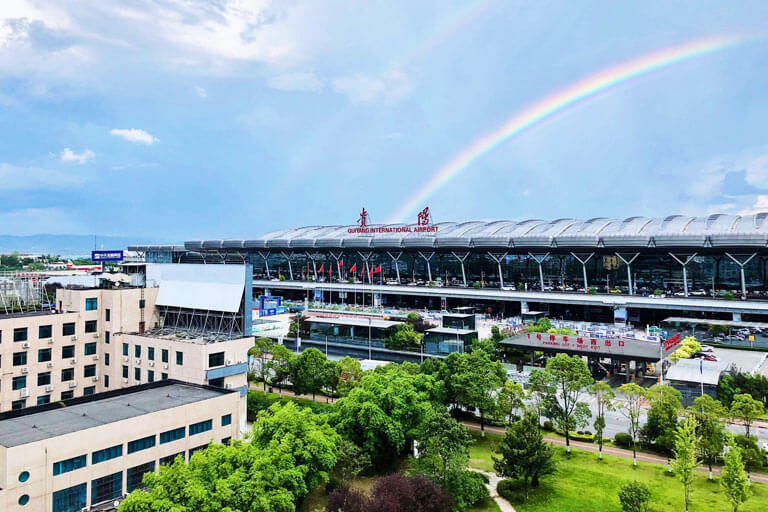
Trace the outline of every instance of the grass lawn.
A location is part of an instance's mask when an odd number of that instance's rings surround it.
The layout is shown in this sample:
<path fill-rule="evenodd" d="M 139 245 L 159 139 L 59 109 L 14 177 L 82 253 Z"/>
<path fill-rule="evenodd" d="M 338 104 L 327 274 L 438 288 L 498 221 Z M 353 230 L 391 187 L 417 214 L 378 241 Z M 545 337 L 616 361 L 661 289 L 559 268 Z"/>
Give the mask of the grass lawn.
<path fill-rule="evenodd" d="M 557 466 L 557 473 L 542 478 L 540 488 L 533 492 L 527 503 L 517 502 L 513 504 L 518 512 L 613 512 L 621 510 L 617 494 L 621 486 L 628 481 L 637 480 L 644 482 L 651 488 L 652 496 L 650 510 L 655 512 L 678 511 L 684 510 L 682 485 L 676 477 L 668 475 L 664 466 L 641 462 L 633 469 L 631 460 L 605 455 L 601 463 L 596 454 L 574 449 L 570 457 L 566 456 L 564 447 L 554 447 Z M 718 512 L 732 510 L 716 478 L 710 483 L 705 473 L 697 474 L 691 497 L 691 512 Z M 493 445 L 501 436 L 487 433 L 484 439 L 477 433 L 471 432 L 476 441 L 470 452 L 470 466 L 489 471 L 492 466 L 491 454 Z M 743 512 L 768 511 L 768 486 L 752 483 L 752 497 L 739 510 Z"/>

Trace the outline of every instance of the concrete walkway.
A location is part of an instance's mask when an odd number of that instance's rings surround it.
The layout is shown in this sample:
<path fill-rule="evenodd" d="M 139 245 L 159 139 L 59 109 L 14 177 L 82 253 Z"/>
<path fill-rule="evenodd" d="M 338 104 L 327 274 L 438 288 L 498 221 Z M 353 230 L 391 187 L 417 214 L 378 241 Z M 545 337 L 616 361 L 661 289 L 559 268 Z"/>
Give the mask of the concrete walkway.
<path fill-rule="evenodd" d="M 499 495 L 497 489 L 498 484 L 502 479 L 495 473 L 486 472 L 478 469 L 468 468 L 471 471 L 483 474 L 489 479 L 489 483 L 485 485 L 488 489 L 490 496 L 496 503 L 502 512 L 515 512 L 514 508 L 509 501 Z"/>

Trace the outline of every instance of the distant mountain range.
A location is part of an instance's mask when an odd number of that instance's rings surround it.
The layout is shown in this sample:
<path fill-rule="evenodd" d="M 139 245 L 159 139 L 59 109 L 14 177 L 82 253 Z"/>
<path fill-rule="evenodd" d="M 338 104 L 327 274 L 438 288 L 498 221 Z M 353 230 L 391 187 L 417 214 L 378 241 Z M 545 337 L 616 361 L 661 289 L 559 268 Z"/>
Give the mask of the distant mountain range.
<path fill-rule="evenodd" d="M 166 240 L 162 240 L 146 237 L 121 237 L 94 235 L 78 235 L 66 234 L 60 235 L 39 234 L 26 236 L 6 235 L 0 235 L 0 253 L 5 254 L 15 252 L 33 254 L 50 254 L 71 257 L 89 257 L 92 250 L 115 250 L 126 249 L 127 245 L 146 244 L 170 243 Z"/>

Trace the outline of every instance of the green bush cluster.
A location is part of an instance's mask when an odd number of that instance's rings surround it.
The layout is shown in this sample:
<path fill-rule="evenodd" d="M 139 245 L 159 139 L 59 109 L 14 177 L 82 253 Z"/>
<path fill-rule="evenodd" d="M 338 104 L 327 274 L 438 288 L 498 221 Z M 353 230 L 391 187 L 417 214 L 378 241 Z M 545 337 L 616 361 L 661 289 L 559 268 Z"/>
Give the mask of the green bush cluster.
<path fill-rule="evenodd" d="M 615 435 L 614 439 L 614 443 L 618 446 L 628 448 L 632 446 L 632 437 L 628 433 L 620 432 Z"/>

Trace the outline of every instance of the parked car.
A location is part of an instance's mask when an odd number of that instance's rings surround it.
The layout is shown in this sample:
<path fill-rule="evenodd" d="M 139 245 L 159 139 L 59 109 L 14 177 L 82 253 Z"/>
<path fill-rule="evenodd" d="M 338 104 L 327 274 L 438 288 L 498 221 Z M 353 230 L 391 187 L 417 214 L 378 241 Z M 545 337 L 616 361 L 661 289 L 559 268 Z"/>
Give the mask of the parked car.
<path fill-rule="evenodd" d="M 700 350 L 700 352 L 705 353 L 713 353 L 714 351 L 713 347 L 712 347 L 708 345 L 702 344 Z"/>

